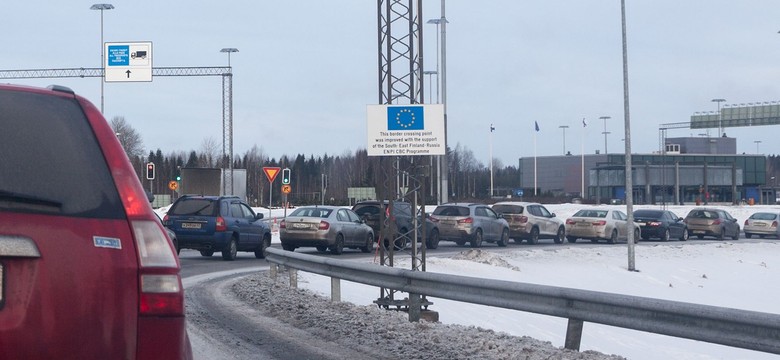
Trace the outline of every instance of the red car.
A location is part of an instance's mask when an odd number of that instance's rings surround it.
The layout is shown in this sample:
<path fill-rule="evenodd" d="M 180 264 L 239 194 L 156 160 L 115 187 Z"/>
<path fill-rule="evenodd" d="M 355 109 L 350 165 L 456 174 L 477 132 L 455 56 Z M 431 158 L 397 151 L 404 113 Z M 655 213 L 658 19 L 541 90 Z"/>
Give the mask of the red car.
<path fill-rule="evenodd" d="M 152 210 L 135 172 L 110 126 L 95 106 L 66 87 L 53 86 L 45 89 L 0 84 L 0 245 L 0 359 L 49 359 L 62 358 L 95 359 L 190 359 L 192 353 L 186 327 L 183 290 L 175 248 Z"/>

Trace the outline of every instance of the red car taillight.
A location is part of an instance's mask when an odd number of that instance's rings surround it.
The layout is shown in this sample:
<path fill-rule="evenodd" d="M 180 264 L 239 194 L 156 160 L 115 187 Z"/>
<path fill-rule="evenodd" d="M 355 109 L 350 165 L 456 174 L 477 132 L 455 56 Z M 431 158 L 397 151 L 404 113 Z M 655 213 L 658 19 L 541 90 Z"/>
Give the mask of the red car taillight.
<path fill-rule="evenodd" d="M 648 222 L 647 225 L 650 226 L 660 226 L 663 224 L 660 222 Z"/>
<path fill-rule="evenodd" d="M 140 298 L 139 303 L 139 311 L 141 315 L 150 316 L 184 316 L 184 296 L 179 273 L 179 268 L 174 251 L 163 230 L 155 221 L 132 220 L 133 232 L 140 262 L 139 275 Z"/>
<path fill-rule="evenodd" d="M 227 229 L 227 227 L 224 218 L 223 218 L 220 216 L 219 215 L 216 219 L 216 226 L 215 230 L 218 231 L 226 231 Z"/>
<path fill-rule="evenodd" d="M 712 224 L 713 225 L 717 225 L 721 224 L 722 221 L 719 219 L 715 219 Z"/>
<path fill-rule="evenodd" d="M 749 221 L 747 218 L 744 223 L 744 226 L 748 226 L 749 225 Z"/>
<path fill-rule="evenodd" d="M 566 222 L 567 225 L 575 225 L 576 223 L 577 222 L 572 219 L 567 219 Z"/>
<path fill-rule="evenodd" d="M 438 223 L 440 220 L 437 218 L 433 216 L 429 216 L 429 220 L 433 222 L 434 223 Z"/>
<path fill-rule="evenodd" d="M 329 223 L 325 221 L 321 221 L 318 228 L 320 230 L 328 230 L 330 226 L 330 224 Z"/>
<path fill-rule="evenodd" d="M 473 218 L 469 217 L 466 217 L 468 218 L 458 220 L 457 223 L 460 224 L 472 224 L 473 222 Z"/>
<path fill-rule="evenodd" d="M 528 221 L 528 217 L 523 215 L 515 215 L 512 217 L 514 221 L 517 221 L 523 223 L 527 223 Z"/>
<path fill-rule="evenodd" d="M 778 221 L 773 221 L 773 223 L 771 225 L 772 228 L 777 228 L 778 226 Z"/>
<path fill-rule="evenodd" d="M 285 220 L 283 220 L 279 223 L 279 227 L 280 229 L 282 228 L 286 228 L 286 224 Z"/>
<path fill-rule="evenodd" d="M 604 226 L 606 225 L 606 221 L 604 220 L 599 220 L 601 221 L 596 221 L 592 222 L 592 225 L 595 226 Z"/>

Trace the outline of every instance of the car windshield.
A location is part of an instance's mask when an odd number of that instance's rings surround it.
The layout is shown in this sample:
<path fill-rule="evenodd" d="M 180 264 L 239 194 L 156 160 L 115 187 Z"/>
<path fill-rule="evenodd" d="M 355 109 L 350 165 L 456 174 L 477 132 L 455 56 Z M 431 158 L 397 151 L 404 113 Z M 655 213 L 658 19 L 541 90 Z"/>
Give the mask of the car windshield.
<path fill-rule="evenodd" d="M 751 214 L 750 219 L 757 220 L 773 220 L 777 219 L 777 214 L 771 213 L 756 213 L 752 215 Z"/>
<path fill-rule="evenodd" d="M 577 217 L 581 217 L 600 218 L 606 218 L 608 211 L 604 210 L 581 210 L 579 211 L 572 216 Z"/>
<path fill-rule="evenodd" d="M 207 216 L 215 216 L 216 212 L 216 203 L 218 202 L 211 199 L 182 199 L 171 208 L 169 212 L 170 215 L 184 215 Z"/>
<path fill-rule="evenodd" d="M 440 206 L 435 209 L 433 214 L 441 216 L 469 216 L 469 210 L 467 207 L 457 206 Z"/>
<path fill-rule="evenodd" d="M 312 208 L 299 208 L 293 211 L 289 216 L 303 217 L 326 218 L 331 215 L 332 209 L 318 208 L 314 207 Z"/>
<path fill-rule="evenodd" d="M 495 211 L 502 214 L 522 214 L 524 209 L 524 207 L 519 205 L 501 205 L 497 204 L 492 207 L 494 211 Z"/>

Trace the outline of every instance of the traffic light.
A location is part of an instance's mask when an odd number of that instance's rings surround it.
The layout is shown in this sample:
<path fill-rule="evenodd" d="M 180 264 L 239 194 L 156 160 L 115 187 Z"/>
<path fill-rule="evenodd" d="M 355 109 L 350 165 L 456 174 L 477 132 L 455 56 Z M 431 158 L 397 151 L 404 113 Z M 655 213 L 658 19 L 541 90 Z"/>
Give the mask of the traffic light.
<path fill-rule="evenodd" d="M 154 180 L 155 176 L 155 164 L 151 162 L 147 164 L 146 172 L 146 176 L 147 180 Z"/>
<path fill-rule="evenodd" d="M 282 184 L 286 185 L 290 184 L 290 169 L 288 168 L 284 168 L 282 171 Z"/>

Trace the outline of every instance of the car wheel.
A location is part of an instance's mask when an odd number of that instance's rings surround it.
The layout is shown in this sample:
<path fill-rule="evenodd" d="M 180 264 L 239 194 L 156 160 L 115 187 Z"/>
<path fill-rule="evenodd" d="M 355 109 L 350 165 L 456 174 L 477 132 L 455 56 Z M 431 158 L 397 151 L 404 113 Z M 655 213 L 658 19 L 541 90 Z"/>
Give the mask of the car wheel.
<path fill-rule="evenodd" d="M 180 255 L 180 251 L 181 249 L 179 247 L 178 242 L 175 238 L 173 241 L 173 244 L 176 251 L 177 256 L 179 253 Z"/>
<path fill-rule="evenodd" d="M 471 247 L 474 248 L 478 248 L 482 246 L 483 238 L 483 234 L 481 229 L 477 229 L 476 232 L 471 241 Z"/>
<path fill-rule="evenodd" d="M 737 240 L 739 239 L 740 229 L 738 226 L 737 228 L 733 236 L 732 235 L 732 240 Z"/>
<path fill-rule="evenodd" d="M 326 252 L 328 248 L 327 246 L 321 245 L 317 245 L 316 247 L 317 251 L 322 252 Z"/>
<path fill-rule="evenodd" d="M 430 238 L 426 240 L 426 245 L 428 249 L 437 249 L 440 241 L 439 234 L 438 230 L 434 229 L 431 233 L 431 234 Z"/>
<path fill-rule="evenodd" d="M 269 247 L 270 247 L 271 242 L 271 238 L 270 234 L 268 234 L 264 236 L 260 249 L 255 251 L 254 253 L 256 258 L 260 259 L 264 259 L 265 257 L 265 250 Z"/>
<path fill-rule="evenodd" d="M 529 244 L 538 244 L 539 238 L 539 229 L 536 227 L 532 227 L 530 235 L 528 239 Z"/>
<path fill-rule="evenodd" d="M 554 242 L 557 244 L 562 244 L 564 240 L 565 236 L 565 229 L 562 225 L 558 230 L 555 239 L 554 237 Z"/>
<path fill-rule="evenodd" d="M 373 235 L 372 233 L 368 233 L 365 245 L 359 249 L 364 253 L 369 253 L 373 252 L 374 248 L 374 240 Z"/>
<path fill-rule="evenodd" d="M 687 230 L 688 229 L 684 229 L 680 238 L 678 239 L 681 241 L 687 241 L 689 238 L 689 234 Z"/>
<path fill-rule="evenodd" d="M 235 237 L 233 237 L 229 242 L 224 250 L 222 250 L 222 256 L 223 260 L 231 261 L 235 260 L 235 259 L 237 255 L 237 242 Z"/>
<path fill-rule="evenodd" d="M 504 229 L 502 232 L 502 233 L 501 237 L 497 243 L 498 246 L 501 247 L 506 247 L 508 243 L 509 239 L 509 233 L 508 229 Z"/>
<path fill-rule="evenodd" d="M 608 242 L 609 244 L 613 244 L 617 242 L 618 237 L 618 233 L 616 229 L 613 229 L 613 230 L 609 239 L 608 238 Z"/>
<path fill-rule="evenodd" d="M 331 253 L 336 254 L 334 255 L 339 255 L 343 253 L 344 243 L 344 238 L 342 234 L 338 234 L 335 243 L 330 249 Z"/>
<path fill-rule="evenodd" d="M 294 251 L 296 247 L 294 245 L 288 244 L 284 244 L 283 242 L 282 247 L 285 251 Z"/>
<path fill-rule="evenodd" d="M 662 235 L 660 239 L 661 241 L 665 241 L 663 242 L 669 241 L 670 237 L 670 233 L 669 229 L 666 229 Z"/>
<path fill-rule="evenodd" d="M 721 227 L 720 230 L 719 234 L 716 236 L 718 240 L 724 240 L 725 238 L 725 228 Z"/>
<path fill-rule="evenodd" d="M 403 250 L 407 248 L 409 244 L 406 236 L 401 235 L 394 240 L 394 250 L 397 251 Z"/>
<path fill-rule="evenodd" d="M 640 231 L 639 229 L 635 229 L 634 232 L 633 240 L 632 240 L 634 244 L 638 243 L 638 239 L 640 238 Z"/>
<path fill-rule="evenodd" d="M 211 257 L 213 255 L 214 251 L 212 250 L 201 250 L 200 252 L 201 256 L 206 257 Z"/>
<path fill-rule="evenodd" d="M 575 243 L 577 239 L 577 237 L 571 236 L 567 236 L 566 238 L 569 243 Z"/>

